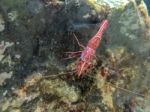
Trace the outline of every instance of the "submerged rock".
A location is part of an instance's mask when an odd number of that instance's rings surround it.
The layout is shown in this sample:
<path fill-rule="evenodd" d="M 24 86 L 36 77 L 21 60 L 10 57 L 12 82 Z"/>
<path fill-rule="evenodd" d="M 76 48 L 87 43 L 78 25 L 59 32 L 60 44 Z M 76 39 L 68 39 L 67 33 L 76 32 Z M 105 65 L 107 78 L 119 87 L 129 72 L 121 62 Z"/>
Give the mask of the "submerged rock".
<path fill-rule="evenodd" d="M 126 48 L 122 46 L 114 46 L 112 47 L 107 49 L 106 51 L 110 57 L 114 57 L 113 56 L 118 60 L 122 60 L 120 59 L 124 57 L 126 52 Z"/>
<path fill-rule="evenodd" d="M 0 85 L 3 85 L 6 79 L 8 79 L 12 77 L 12 73 L 14 72 L 8 72 L 10 73 L 4 72 L 2 73 L 0 73 Z"/>
<path fill-rule="evenodd" d="M 51 79 L 47 80 L 43 80 L 40 84 L 40 90 L 42 94 L 47 95 L 45 94 L 52 95 L 59 97 L 64 98 L 70 101 L 71 102 L 75 102 L 79 100 L 80 96 L 80 92 L 77 88 L 73 86 L 69 86 L 65 81 L 58 79 Z"/>
<path fill-rule="evenodd" d="M 13 78 L 9 81 L 6 84 L 6 91 L 1 90 L 5 97 L 10 96 L 4 103 L 0 104 L 0 108 L 2 105 L 2 111 L 14 111 L 27 112 L 31 111 L 36 112 L 48 112 L 72 112 L 109 112 L 109 107 L 113 112 L 114 106 L 122 108 L 125 101 L 131 95 L 112 86 L 108 82 L 104 77 L 95 76 L 101 66 L 94 68 L 95 72 L 91 71 L 93 79 L 88 78 L 88 73 L 82 80 L 82 78 L 73 82 L 56 78 L 42 79 L 43 75 L 34 75 L 33 77 L 29 77 L 26 75 L 32 76 L 33 71 L 49 70 L 49 74 L 56 74 L 65 68 L 66 69 L 65 64 L 61 60 L 65 51 L 78 51 L 79 47 L 75 44 L 73 35 L 70 35 L 70 32 L 74 32 L 79 37 L 79 41 L 85 45 L 91 36 L 95 33 L 98 26 L 97 24 L 101 22 L 105 17 L 109 11 L 110 7 L 102 4 L 100 0 L 66 0 L 62 2 L 65 4 L 52 4 L 54 0 L 18 0 L 15 2 L 8 0 L 1 0 L 0 2 L 6 11 L 6 22 L 0 15 L 0 32 L 2 32 L 2 37 L 0 44 L 0 58 L 1 64 L 5 67 L 1 67 L 1 71 L 13 65 L 12 69 L 16 74 L 12 74 Z M 107 34 L 111 35 L 112 40 L 107 47 L 106 51 L 109 56 L 106 60 L 102 58 L 102 65 L 107 64 L 108 66 L 108 74 L 117 74 L 124 79 L 115 80 L 117 85 L 124 88 L 140 92 L 144 90 L 144 87 L 148 88 L 149 80 L 149 72 L 150 66 L 149 62 L 143 61 L 137 54 L 138 60 L 130 58 L 130 52 L 134 54 L 138 52 L 143 53 L 148 51 L 150 47 L 148 42 L 143 46 L 139 46 L 144 43 L 142 33 L 145 26 L 143 17 L 138 15 L 138 13 L 133 3 L 125 4 L 122 8 L 122 4 L 112 2 L 116 7 L 112 10 L 112 17 L 109 18 L 110 24 Z M 12 88 L 17 98 L 12 97 L 8 88 L 7 87 Z M 2 72 L 0 76 L 4 76 L 10 79 L 12 75 L 8 76 L 7 72 Z M 116 59 L 113 66 L 112 63 L 108 58 Z M 23 82 L 25 89 L 20 88 Z M 81 96 L 82 94 L 87 95 L 85 99 Z M 97 87 L 93 87 L 93 82 L 96 83 Z M 104 40 L 108 41 L 105 35 L 104 36 Z M 45 6 L 44 1 L 49 4 Z M 4 66 L 6 64 L 10 65 L 8 67 Z M 150 109 L 147 105 L 145 109 Z M 14 90 L 19 86 L 20 89 Z M 69 67 L 74 69 L 73 65 Z M 142 66 L 139 65 L 144 62 Z M 107 0 L 103 0 L 103 3 Z M 3 84 L 4 80 L 0 84 Z M 141 108 L 139 105 L 138 109 Z M 70 61 L 65 61 L 66 63 Z"/>
<path fill-rule="evenodd" d="M 34 14 L 39 14 L 37 13 L 41 12 L 44 7 L 44 5 L 42 1 L 40 0 L 28 0 L 27 3 L 27 7 L 30 12 Z"/>
<path fill-rule="evenodd" d="M 17 11 L 12 11 L 8 13 L 8 17 L 9 21 L 13 22 L 14 21 L 17 19 L 18 15 Z"/>
<path fill-rule="evenodd" d="M 129 0 L 120 0 L 122 1 L 118 0 L 116 0 L 114 3 L 114 0 L 95 0 L 97 3 L 102 4 L 106 4 L 110 6 L 111 8 L 115 8 L 116 9 L 121 8 L 129 3 Z"/>
<path fill-rule="evenodd" d="M 2 32 L 5 28 L 5 22 L 1 14 L 0 15 L 0 32 Z"/>

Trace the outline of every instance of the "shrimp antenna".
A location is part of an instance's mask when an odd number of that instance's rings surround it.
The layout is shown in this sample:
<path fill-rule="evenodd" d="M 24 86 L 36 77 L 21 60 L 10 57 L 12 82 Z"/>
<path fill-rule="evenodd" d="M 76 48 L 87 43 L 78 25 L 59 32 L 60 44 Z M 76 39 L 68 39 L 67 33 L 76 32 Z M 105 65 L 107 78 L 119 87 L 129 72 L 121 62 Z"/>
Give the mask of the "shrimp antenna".
<path fill-rule="evenodd" d="M 78 45 L 84 49 L 86 47 L 82 45 L 79 41 L 76 35 L 75 34 L 75 33 L 72 34 L 74 35 L 76 42 L 77 40 Z"/>

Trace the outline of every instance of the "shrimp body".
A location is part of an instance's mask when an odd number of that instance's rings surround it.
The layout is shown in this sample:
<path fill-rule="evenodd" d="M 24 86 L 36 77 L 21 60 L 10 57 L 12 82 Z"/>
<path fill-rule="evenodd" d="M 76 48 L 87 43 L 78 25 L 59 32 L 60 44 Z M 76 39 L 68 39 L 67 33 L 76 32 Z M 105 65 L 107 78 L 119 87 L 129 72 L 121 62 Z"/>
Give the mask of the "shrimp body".
<path fill-rule="evenodd" d="M 88 70 L 89 70 L 89 69 L 92 64 L 93 59 L 97 56 L 95 56 L 96 52 L 96 51 L 101 41 L 102 37 L 103 34 L 106 29 L 107 29 L 108 25 L 108 20 L 107 19 L 103 20 L 98 31 L 88 42 L 85 48 L 82 44 L 80 44 L 76 36 L 74 35 L 75 38 L 79 46 L 83 48 L 84 49 L 83 51 L 71 52 L 65 52 L 70 55 L 69 56 L 68 58 L 64 58 L 66 59 L 70 59 L 75 57 L 79 55 L 80 55 L 80 59 L 76 62 L 75 70 L 74 70 L 78 77 L 79 77 L 83 74 Z"/>
<path fill-rule="evenodd" d="M 97 33 L 89 40 L 87 45 L 84 49 L 81 54 L 80 59 L 76 64 L 76 66 L 75 71 L 78 76 L 79 77 L 90 67 L 91 63 L 95 56 L 96 52 L 96 50 L 98 47 L 102 38 L 103 32 L 107 29 L 108 25 L 108 20 L 103 20 Z"/>

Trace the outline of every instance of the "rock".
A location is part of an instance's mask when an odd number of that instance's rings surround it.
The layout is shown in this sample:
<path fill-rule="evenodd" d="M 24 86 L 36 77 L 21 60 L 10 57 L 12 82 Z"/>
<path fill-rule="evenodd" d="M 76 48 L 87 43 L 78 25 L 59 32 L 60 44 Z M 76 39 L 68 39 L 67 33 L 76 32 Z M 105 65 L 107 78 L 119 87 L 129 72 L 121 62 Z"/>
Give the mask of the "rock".
<path fill-rule="evenodd" d="M 5 55 L 4 54 L 5 50 L 10 47 L 14 45 L 14 43 L 13 42 L 1 41 L 0 46 L 0 62 L 2 60 Z"/>
<path fill-rule="evenodd" d="M 41 12 L 44 7 L 44 5 L 42 1 L 38 0 L 28 0 L 27 3 L 27 7 L 30 12 L 34 14 L 37 14 Z"/>
<path fill-rule="evenodd" d="M 0 108 L 1 112 L 10 112 L 8 111 L 15 112 L 21 112 L 21 109 L 20 108 L 23 103 L 24 103 L 25 99 L 26 98 L 16 98 L 12 99 L 8 98 L 9 99 L 5 98 L 2 102 L 4 104 L 0 105 Z"/>
<path fill-rule="evenodd" d="M 8 17 L 9 21 L 13 22 L 14 21 L 17 19 L 18 15 L 17 11 L 12 11 L 8 13 Z"/>
<path fill-rule="evenodd" d="M 135 40 L 137 37 L 136 36 L 131 34 L 132 35 L 127 36 L 132 40 Z"/>
<path fill-rule="evenodd" d="M 4 102 L 1 108 L 1 111 L 4 112 L 7 110 L 10 105 L 10 101 L 6 101 L 5 104 Z"/>
<path fill-rule="evenodd" d="M 136 112 L 149 112 L 148 108 L 149 110 L 149 106 L 148 106 L 150 103 L 147 99 L 137 96 L 134 96 L 135 102 L 131 102 L 132 100 L 131 99 L 133 98 L 130 98 L 129 102 L 126 103 L 126 108 L 125 109 L 129 108 L 131 111 L 131 109 L 135 111 Z M 134 103 L 134 104 L 133 105 L 133 103 Z"/>
<path fill-rule="evenodd" d="M 12 77 L 12 73 L 14 72 L 8 72 L 10 73 L 4 72 L 2 73 L 0 73 L 0 85 L 3 85 L 6 79 L 10 79 Z"/>
<path fill-rule="evenodd" d="M 40 107 L 38 107 L 33 111 L 36 112 L 41 112 L 45 110 L 43 108 L 39 106 Z M 49 111 L 50 111 L 50 110 L 49 109 Z"/>
<path fill-rule="evenodd" d="M 96 2 L 101 4 L 106 3 L 112 8 L 116 8 L 115 9 L 125 6 L 129 3 L 129 0 L 125 0 L 113 2 L 115 1 L 111 0 L 107 1 L 109 0 L 96 0 Z"/>
<path fill-rule="evenodd" d="M 141 27 L 137 24 L 134 24 L 130 26 L 130 29 L 133 30 L 138 30 L 139 27 Z"/>
<path fill-rule="evenodd" d="M 21 112 L 21 110 L 19 109 L 15 109 L 11 110 L 11 112 Z"/>
<path fill-rule="evenodd" d="M 66 82 L 59 79 L 52 79 L 48 80 L 43 80 L 40 84 L 40 86 L 41 94 L 45 94 L 54 95 L 58 97 L 61 97 L 67 99 L 71 102 L 75 102 L 79 100 L 80 96 L 80 91 L 76 88 L 73 86 L 69 86 Z"/>
<path fill-rule="evenodd" d="M 125 27 L 121 27 L 120 32 L 123 33 L 127 33 L 127 29 Z"/>
<path fill-rule="evenodd" d="M 0 15 L 0 32 L 2 32 L 5 28 L 5 22 L 1 14 Z"/>
<path fill-rule="evenodd" d="M 122 60 L 120 59 L 124 57 L 126 52 L 126 48 L 122 46 L 113 46 L 113 47 L 106 49 L 106 51 L 110 57 L 113 56 L 116 58 L 114 59 L 120 60 Z"/>
<path fill-rule="evenodd" d="M 130 2 L 125 6 L 127 7 L 122 7 L 122 8 L 117 10 L 112 13 L 112 16 L 110 20 L 109 32 L 112 38 L 112 42 L 108 45 L 111 46 L 124 45 L 126 48 L 132 50 L 132 52 L 136 52 L 136 54 L 146 54 L 146 51 L 149 51 L 149 49 L 148 47 L 144 48 L 142 47 L 146 42 L 143 40 L 146 38 L 145 34 L 149 31 L 146 27 L 148 23 L 145 24 L 145 21 L 147 17 L 145 14 L 146 12 L 146 8 L 144 8 L 144 3 L 142 2 L 141 1 L 139 6 L 138 4 L 137 6 L 136 1 L 132 1 L 134 2 Z M 142 51 L 143 50 L 145 51 Z"/>
<path fill-rule="evenodd" d="M 0 43 L 0 71 L 5 71 L 0 73 L 0 84 L 3 85 L 6 79 L 11 78 L 4 87 L 0 88 L 1 97 L 5 97 L 5 102 L 0 105 L 0 110 L 2 106 L 2 112 L 10 111 L 21 112 L 26 112 L 30 111 L 37 112 L 45 111 L 56 112 L 76 112 L 80 111 L 95 112 L 108 112 L 110 107 L 113 111 L 114 106 L 121 108 L 123 108 L 124 101 L 134 94 L 132 94 L 115 88 L 106 82 L 106 79 L 99 75 L 96 75 L 96 79 L 93 71 L 100 72 L 96 66 L 92 72 L 93 76 L 92 81 L 88 75 L 72 83 L 77 86 L 72 85 L 71 81 L 59 79 L 60 78 L 52 78 L 42 79 L 43 74 L 38 75 L 36 71 L 49 71 L 49 75 L 62 71 L 67 68 L 66 64 L 71 62 L 67 60 L 63 64 L 62 60 L 64 52 L 69 51 L 77 51 L 81 48 L 74 42 L 73 32 L 78 36 L 79 41 L 85 45 L 98 28 L 98 24 L 103 20 L 109 11 L 113 14 L 108 17 L 110 24 L 107 33 L 102 41 L 108 49 L 101 49 L 107 52 L 109 56 L 106 60 L 102 58 L 102 65 L 108 64 L 109 72 L 114 72 L 123 75 L 122 79 L 116 80 L 116 85 L 139 93 L 144 91 L 145 88 L 149 89 L 150 77 L 150 65 L 147 59 L 144 53 L 145 53 L 149 56 L 150 45 L 148 40 L 147 42 L 143 41 L 146 26 L 144 22 L 145 17 L 144 8 L 139 11 L 139 6 L 132 2 L 125 0 L 115 2 L 112 0 L 64 0 L 60 3 L 54 0 L 16 0 L 15 2 L 11 0 L 0 0 L 0 13 L 1 13 L 1 6 L 3 14 L 0 15 L 0 30 L 1 34 Z M 142 108 L 142 103 L 136 107 L 136 110 L 145 112 L 149 110 L 149 102 L 145 101 L 144 108 Z M 134 58 L 123 58 L 131 53 L 136 54 Z M 116 59 L 115 60 L 117 64 L 113 66 L 111 62 L 108 58 Z M 80 89 L 86 94 L 86 99 L 82 94 Z M 107 34 L 110 35 L 110 43 L 108 38 L 105 38 Z M 9 68 L 11 72 L 5 72 Z M 12 96 L 10 89 L 14 91 Z M 98 86 L 93 88 L 93 84 Z M 70 64 L 71 68 L 75 66 Z M 112 66 L 113 70 L 109 71 Z M 108 3 L 107 7 L 104 3 Z M 143 101 L 137 100 L 139 102 Z M 14 97 L 14 93 L 16 93 Z M 83 101 L 81 105 L 81 101 Z"/>

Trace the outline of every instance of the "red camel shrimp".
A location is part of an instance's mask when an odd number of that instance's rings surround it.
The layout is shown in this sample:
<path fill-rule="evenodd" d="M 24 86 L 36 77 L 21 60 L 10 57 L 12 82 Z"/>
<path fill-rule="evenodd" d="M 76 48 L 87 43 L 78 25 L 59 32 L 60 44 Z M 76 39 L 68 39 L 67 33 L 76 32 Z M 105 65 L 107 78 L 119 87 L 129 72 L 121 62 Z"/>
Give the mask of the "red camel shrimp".
<path fill-rule="evenodd" d="M 79 42 L 76 36 L 74 35 L 80 47 L 81 45 L 81 47 L 85 49 L 83 51 L 73 52 L 67 52 L 70 53 L 70 57 L 68 58 L 72 58 L 76 56 L 77 55 L 81 55 L 80 58 L 80 59 L 81 60 L 77 61 L 75 69 L 75 72 L 79 78 L 89 67 L 90 67 L 91 63 L 95 56 L 96 52 L 96 50 L 98 47 L 102 38 L 102 35 L 104 31 L 105 31 L 108 26 L 108 20 L 103 20 L 98 31 L 88 42 L 87 46 L 85 47 L 79 43 Z"/>

